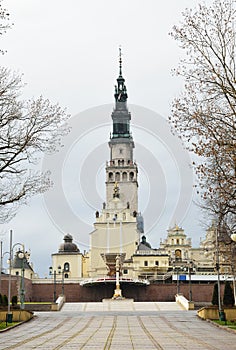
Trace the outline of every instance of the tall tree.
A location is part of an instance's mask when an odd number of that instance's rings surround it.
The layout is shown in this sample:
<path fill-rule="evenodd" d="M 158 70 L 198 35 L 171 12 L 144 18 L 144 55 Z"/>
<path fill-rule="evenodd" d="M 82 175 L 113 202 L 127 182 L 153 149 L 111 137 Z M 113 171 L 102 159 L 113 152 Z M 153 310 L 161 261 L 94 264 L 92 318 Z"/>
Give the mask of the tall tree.
<path fill-rule="evenodd" d="M 11 219 L 16 212 L 20 204 L 24 203 L 33 195 L 44 192 L 49 188 L 51 184 L 49 176 L 49 172 L 44 173 L 36 170 L 35 165 L 39 162 L 40 156 L 46 152 L 48 153 L 53 152 L 61 145 L 60 138 L 68 132 L 68 128 L 65 122 L 68 117 L 63 109 L 56 105 L 52 105 L 49 101 L 41 97 L 28 101 L 24 101 L 20 99 L 20 95 L 22 86 L 21 77 L 5 68 L 0 67 L 0 222 L 5 222 Z M 7 20 L 8 16 L 7 12 L 3 8 L 0 0 L 0 35 L 4 33 L 9 26 Z"/>
<path fill-rule="evenodd" d="M 188 9 L 183 13 L 183 21 L 181 25 L 174 27 L 171 35 L 186 52 L 186 58 L 182 60 L 179 66 L 176 70 L 176 74 L 182 76 L 185 81 L 185 87 L 182 95 L 174 101 L 170 120 L 174 130 L 187 145 L 188 149 L 195 153 L 198 157 L 198 161 L 194 165 L 199 181 L 198 186 L 204 200 L 203 206 L 221 220 L 226 220 L 231 230 L 235 231 L 236 199 L 236 70 L 235 53 L 236 35 L 235 31 L 236 19 L 235 0 L 215 0 L 211 6 L 199 5 L 196 10 Z"/>

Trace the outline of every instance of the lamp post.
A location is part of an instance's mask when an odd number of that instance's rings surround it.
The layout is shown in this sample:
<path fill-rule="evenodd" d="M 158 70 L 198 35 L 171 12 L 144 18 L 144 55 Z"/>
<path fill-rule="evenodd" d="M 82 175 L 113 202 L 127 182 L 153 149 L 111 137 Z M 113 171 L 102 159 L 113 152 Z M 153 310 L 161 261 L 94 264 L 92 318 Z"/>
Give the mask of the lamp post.
<path fill-rule="evenodd" d="M 235 269 L 233 264 L 235 263 L 233 261 L 232 263 L 232 267 L 233 277 L 233 281 L 234 297 L 234 303 L 236 306 L 236 290 L 235 275 Z M 232 235 L 230 236 L 233 242 L 236 242 L 236 233 L 232 233 L 234 234 L 230 234 Z"/>
<path fill-rule="evenodd" d="M 176 270 L 177 280 L 177 294 L 181 293 L 180 292 L 180 287 L 179 274 L 181 267 L 179 266 L 175 266 L 174 269 L 175 272 Z"/>
<path fill-rule="evenodd" d="M 189 280 L 189 301 L 192 302 L 192 290 L 191 275 L 192 265 L 192 261 L 190 261 L 189 264 L 188 268 Z"/>
<path fill-rule="evenodd" d="M 23 250 L 19 250 L 17 253 L 18 258 L 21 259 L 22 262 L 21 267 L 21 275 L 20 292 L 20 307 L 22 310 L 24 309 L 25 295 L 24 275 L 25 269 L 25 262 L 27 261 L 28 255 L 26 251 L 25 253 L 24 247 L 23 245 Z"/>
<path fill-rule="evenodd" d="M 9 268 L 8 285 L 8 305 L 7 318 L 7 322 L 10 322 L 12 317 L 12 315 L 10 313 L 10 308 L 11 290 L 11 276 L 12 258 L 12 230 L 10 230 L 9 249 Z"/>
<path fill-rule="evenodd" d="M 177 271 L 177 294 L 181 293 L 180 292 L 180 285 L 179 276 L 179 272 L 180 268 L 178 266 Z"/>
<path fill-rule="evenodd" d="M 20 243 L 15 243 L 17 244 L 12 245 L 12 230 L 10 230 L 9 245 L 9 252 L 4 252 L 2 255 L 2 246 L 1 249 L 1 265 L 0 274 L 2 271 L 2 261 L 3 257 L 5 254 L 9 254 L 9 258 L 8 260 L 9 264 L 8 277 L 8 305 L 6 317 L 6 324 L 7 322 L 11 323 L 12 321 L 12 313 L 10 312 L 11 310 L 11 278 L 12 264 L 13 254 L 13 250 L 16 245 L 20 245 L 22 248 L 22 252 L 24 252 L 24 258 L 26 253 L 24 251 L 24 245 Z M 22 293 L 24 298 L 24 283 L 22 279 L 21 281 L 21 295 L 22 297 Z M 21 307 L 24 307 L 24 303 L 21 303 Z"/>
<path fill-rule="evenodd" d="M 56 302 L 56 285 L 57 281 L 56 277 L 58 276 L 62 276 L 62 295 L 64 295 L 64 270 L 60 268 L 62 267 L 59 264 L 58 269 L 59 270 L 53 270 L 53 267 L 49 267 L 49 275 L 53 276 L 53 283 L 54 287 L 53 292 L 53 301 Z"/>
<path fill-rule="evenodd" d="M 218 296 L 218 302 L 219 316 L 219 320 L 221 321 L 225 321 L 225 314 L 222 308 L 221 297 L 220 280 L 220 262 L 219 245 L 219 225 L 217 229 L 216 227 L 216 262 L 217 278 Z"/>

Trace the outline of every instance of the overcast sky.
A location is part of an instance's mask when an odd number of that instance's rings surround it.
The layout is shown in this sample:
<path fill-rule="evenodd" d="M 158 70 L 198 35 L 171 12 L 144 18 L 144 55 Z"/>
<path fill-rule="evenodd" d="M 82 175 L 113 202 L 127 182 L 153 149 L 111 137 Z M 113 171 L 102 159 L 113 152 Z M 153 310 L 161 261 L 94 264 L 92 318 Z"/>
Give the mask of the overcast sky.
<path fill-rule="evenodd" d="M 51 264 L 51 253 L 55 253 L 65 233 L 70 232 L 81 250 L 88 249 L 89 233 L 92 229 L 95 209 L 100 209 L 105 198 L 105 161 L 109 159 L 108 141 L 111 128 L 111 117 L 114 88 L 118 74 L 118 49 L 121 44 L 123 55 L 123 74 L 125 78 L 129 97 L 128 101 L 132 115 L 132 128 L 136 145 L 135 158 L 139 166 L 140 209 L 144 214 L 145 225 L 147 237 L 153 247 L 159 247 L 160 237 L 165 238 L 167 229 L 175 222 L 183 227 L 195 246 L 199 244 L 200 237 L 204 234 L 201 215 L 192 201 L 192 173 L 189 167 L 191 161 L 188 154 L 182 150 L 178 141 L 172 137 L 166 124 L 171 108 L 171 102 L 181 91 L 184 82 L 171 74 L 171 69 L 176 67 L 182 54 L 176 43 L 168 34 L 173 26 L 181 21 L 181 12 L 187 7 L 193 7 L 200 1 L 188 0 L 170 0 L 166 1 L 148 0 L 99 0 L 71 0 L 66 2 L 61 0 L 6 0 L 2 3 L 10 12 L 10 21 L 15 24 L 1 39 L 1 48 L 8 51 L 1 59 L 1 64 L 23 74 L 23 80 L 26 84 L 23 91 L 23 98 L 37 97 L 41 95 L 66 108 L 71 117 L 72 133 L 65 141 L 65 148 L 61 154 L 51 158 L 44 158 L 42 166 L 51 170 L 55 186 L 46 196 L 38 196 L 30 201 L 26 207 L 22 207 L 15 219 L 0 228 L 4 251 L 8 250 L 8 229 L 13 229 L 13 242 L 23 242 L 27 249 L 31 248 L 31 259 L 37 272 L 43 277 L 48 273 L 48 268 Z"/>

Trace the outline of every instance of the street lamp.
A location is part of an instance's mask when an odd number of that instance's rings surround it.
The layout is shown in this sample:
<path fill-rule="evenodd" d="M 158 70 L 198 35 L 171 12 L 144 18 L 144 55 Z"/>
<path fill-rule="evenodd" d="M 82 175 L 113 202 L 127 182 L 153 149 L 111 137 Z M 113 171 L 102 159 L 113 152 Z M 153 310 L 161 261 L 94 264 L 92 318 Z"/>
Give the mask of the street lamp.
<path fill-rule="evenodd" d="M 21 275 L 20 292 L 20 307 L 22 310 L 24 309 L 25 295 L 24 276 L 25 268 L 25 264 L 27 260 L 28 256 L 28 253 L 24 251 L 24 247 L 23 245 L 23 250 L 19 250 L 17 253 L 18 258 L 21 259 L 22 262 L 21 267 Z"/>
<path fill-rule="evenodd" d="M 10 323 L 12 320 L 12 314 L 10 312 L 10 307 L 11 289 L 11 276 L 12 258 L 12 230 L 10 230 L 10 236 L 9 243 L 10 247 L 9 252 L 9 267 L 8 290 L 8 306 L 7 317 L 6 321 Z"/>
<path fill-rule="evenodd" d="M 232 267 L 233 277 L 233 281 L 234 297 L 234 303 L 236 306 L 236 290 L 235 277 L 235 273 L 234 262 L 232 262 Z M 236 233 L 232 233 L 234 234 L 230 234 L 232 235 L 230 236 L 233 242 L 236 242 Z"/>
<path fill-rule="evenodd" d="M 218 296 L 218 302 L 219 316 L 219 320 L 221 321 L 225 321 L 225 314 L 222 308 L 221 297 L 220 280 L 220 262 L 219 245 L 219 230 L 220 229 L 216 228 L 216 262 L 217 278 Z"/>
<path fill-rule="evenodd" d="M 64 270 L 60 268 L 62 267 L 59 264 L 57 272 L 55 269 L 53 272 L 53 267 L 49 267 L 49 275 L 53 276 L 54 291 L 53 292 L 53 301 L 56 302 L 56 283 L 57 281 L 56 276 L 62 276 L 62 295 L 64 295 Z"/>
<path fill-rule="evenodd" d="M 181 293 L 180 292 L 180 286 L 179 273 L 182 269 L 183 271 L 183 267 L 179 266 L 175 266 L 174 269 L 175 272 L 176 270 L 177 280 L 177 294 Z"/>

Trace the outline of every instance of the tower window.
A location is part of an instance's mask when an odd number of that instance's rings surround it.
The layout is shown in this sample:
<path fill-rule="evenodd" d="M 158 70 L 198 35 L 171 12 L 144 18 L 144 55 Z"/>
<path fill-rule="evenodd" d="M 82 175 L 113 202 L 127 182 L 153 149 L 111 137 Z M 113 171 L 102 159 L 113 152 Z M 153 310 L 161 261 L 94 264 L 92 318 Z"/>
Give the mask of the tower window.
<path fill-rule="evenodd" d="M 144 266 L 148 266 L 148 261 L 144 261 Z"/>
<path fill-rule="evenodd" d="M 69 276 L 67 272 L 64 276 L 64 278 L 68 278 Z"/>
<path fill-rule="evenodd" d="M 70 270 L 70 265 L 67 261 L 64 265 L 64 270 L 65 272 L 69 272 Z"/>
<path fill-rule="evenodd" d="M 123 181 L 127 181 L 127 173 L 125 171 L 122 175 L 122 179 Z"/>
<path fill-rule="evenodd" d="M 131 171 L 129 176 L 131 181 L 134 179 L 134 173 L 132 172 Z"/>
<path fill-rule="evenodd" d="M 109 174 L 109 181 L 113 181 L 113 173 L 111 171 Z"/>
<path fill-rule="evenodd" d="M 159 266 L 159 261 L 155 261 L 155 265 L 158 266 Z"/>
<path fill-rule="evenodd" d="M 116 181 L 120 181 L 120 173 L 117 172 L 115 175 L 115 179 Z"/>
<path fill-rule="evenodd" d="M 120 154 L 122 154 L 123 153 L 123 149 L 119 149 Z"/>

